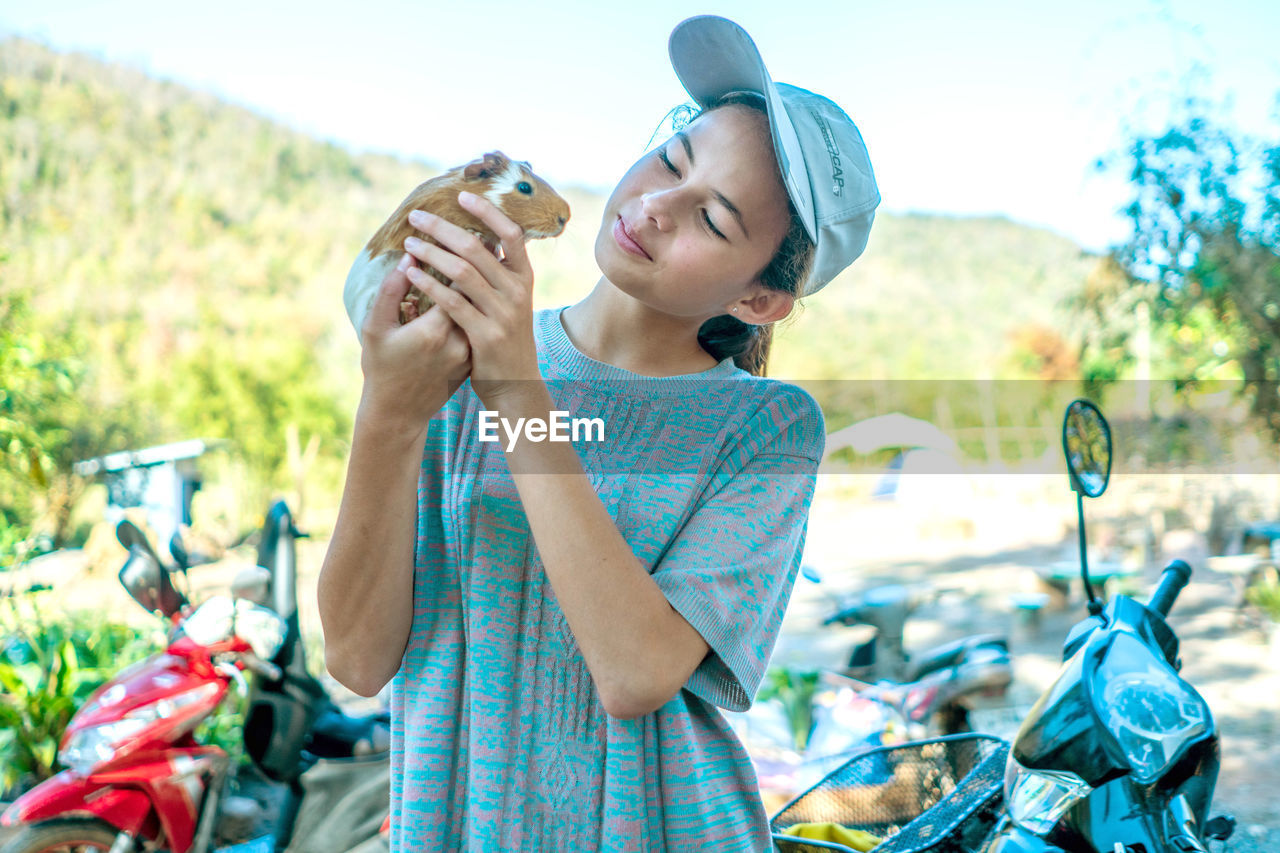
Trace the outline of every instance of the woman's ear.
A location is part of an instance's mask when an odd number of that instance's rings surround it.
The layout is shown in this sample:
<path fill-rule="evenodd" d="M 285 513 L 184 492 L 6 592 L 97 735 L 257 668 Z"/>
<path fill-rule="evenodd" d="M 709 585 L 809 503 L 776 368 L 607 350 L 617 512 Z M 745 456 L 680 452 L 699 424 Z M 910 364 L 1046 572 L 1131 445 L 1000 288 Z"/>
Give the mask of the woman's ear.
<path fill-rule="evenodd" d="M 791 311 L 795 301 L 795 295 L 757 285 L 751 294 L 730 304 L 726 309 L 726 313 L 744 322 L 755 325 L 762 325 L 774 322 L 787 316 Z"/>

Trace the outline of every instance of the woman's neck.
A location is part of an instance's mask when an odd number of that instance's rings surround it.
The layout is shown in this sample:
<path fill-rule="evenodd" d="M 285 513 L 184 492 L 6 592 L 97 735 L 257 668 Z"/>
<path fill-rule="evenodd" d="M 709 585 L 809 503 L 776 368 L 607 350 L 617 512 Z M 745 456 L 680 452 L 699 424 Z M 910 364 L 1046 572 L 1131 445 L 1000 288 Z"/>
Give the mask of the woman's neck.
<path fill-rule="evenodd" d="M 561 316 L 566 333 L 574 345 L 588 357 L 641 375 L 659 377 L 698 373 L 714 367 L 718 362 L 697 343 L 697 332 L 704 320 L 698 318 L 678 317 L 658 312 L 620 291 L 603 276 L 592 291 L 582 300 L 566 309 Z"/>

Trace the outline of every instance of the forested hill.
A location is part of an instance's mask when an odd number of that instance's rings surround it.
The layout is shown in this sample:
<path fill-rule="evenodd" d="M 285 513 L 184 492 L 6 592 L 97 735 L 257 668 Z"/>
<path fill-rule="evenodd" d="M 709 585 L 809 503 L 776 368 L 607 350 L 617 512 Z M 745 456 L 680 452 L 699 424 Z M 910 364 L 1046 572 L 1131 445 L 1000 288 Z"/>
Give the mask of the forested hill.
<path fill-rule="evenodd" d="M 1067 340 L 1077 334 L 1066 303 L 1099 268 L 1101 262 L 1061 235 L 997 218 L 877 215 L 867 251 L 852 267 L 808 301 L 796 324 L 784 333 L 776 354 L 780 374 L 822 378 L 969 379 L 1035 377 L 1063 367 L 1042 363 L 1046 359 L 1074 358 Z"/>
<path fill-rule="evenodd" d="M 196 91 L 84 55 L 56 53 L 30 40 L 11 38 L 0 43 L 0 302 L 27 299 L 33 329 L 69 343 L 88 365 L 77 390 L 99 416 L 130 422 L 117 441 L 159 441 L 194 436 L 231 438 L 265 478 L 283 462 L 282 433 L 288 422 L 322 438 L 323 455 L 341 459 L 359 380 L 357 347 L 341 306 L 341 287 L 351 260 L 372 231 L 414 185 L 437 171 L 437 165 L 347 151 Z M 1077 290 L 1096 262 L 1063 237 L 1001 220 L 880 215 L 865 257 L 811 302 L 776 346 L 774 375 L 817 378 L 1014 376 L 1036 369 L 1019 350 L 1031 326 L 1061 329 L 1058 301 Z M 604 198 L 568 189 L 574 216 L 563 238 L 532 244 L 540 304 L 567 301 L 586 292 L 598 275 L 590 252 Z"/>

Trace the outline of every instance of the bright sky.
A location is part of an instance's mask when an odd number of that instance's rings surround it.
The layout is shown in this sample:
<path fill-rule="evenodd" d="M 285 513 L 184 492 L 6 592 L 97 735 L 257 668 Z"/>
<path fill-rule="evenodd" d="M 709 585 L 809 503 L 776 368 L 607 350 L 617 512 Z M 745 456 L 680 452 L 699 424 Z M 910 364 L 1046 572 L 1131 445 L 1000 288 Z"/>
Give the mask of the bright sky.
<path fill-rule="evenodd" d="M 451 167 L 497 147 L 531 165 L 554 184 L 580 184 L 607 191 L 639 154 L 665 112 L 687 98 L 670 68 L 666 44 L 671 28 L 686 16 L 711 12 L 735 19 L 753 36 L 775 80 L 802 86 L 833 98 L 856 120 L 868 145 L 883 198 L 882 211 L 1000 215 L 1059 231 L 1096 250 L 1128 233 L 1116 210 L 1128 199 L 1121 175 L 1099 176 L 1093 163 L 1121 145 L 1127 125 L 1154 129 L 1177 93 L 1193 91 L 1232 99 L 1225 115 L 1237 127 L 1276 138 L 1275 101 L 1280 85 L 1280 5 L 1272 0 L 1073 0 L 1069 3 L 1019 0 L 826 0 L 689 4 L 668 0 L 624 4 L 600 0 L 445 2 L 296 0 L 179 4 L 166 0 L 42 0 L 0 7 L 0 34 L 22 33 L 61 49 L 78 49 L 207 90 L 354 150 L 373 149 L 417 156 Z"/>

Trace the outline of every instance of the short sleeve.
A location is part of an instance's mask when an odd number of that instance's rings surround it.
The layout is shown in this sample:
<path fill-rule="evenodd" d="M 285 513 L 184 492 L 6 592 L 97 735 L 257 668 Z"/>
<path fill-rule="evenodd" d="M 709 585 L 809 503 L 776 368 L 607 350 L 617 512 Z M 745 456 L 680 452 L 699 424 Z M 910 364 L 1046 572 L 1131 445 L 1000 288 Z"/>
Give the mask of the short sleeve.
<path fill-rule="evenodd" d="M 743 428 L 743 438 L 713 475 L 705 494 L 656 566 L 652 575 L 671 604 L 704 638 L 712 651 L 686 682 L 685 689 L 715 705 L 734 711 L 747 710 L 764 676 L 800 564 L 817 469 L 824 443 L 823 417 L 815 401 L 800 389 L 784 385 L 785 390 L 756 412 Z"/>

